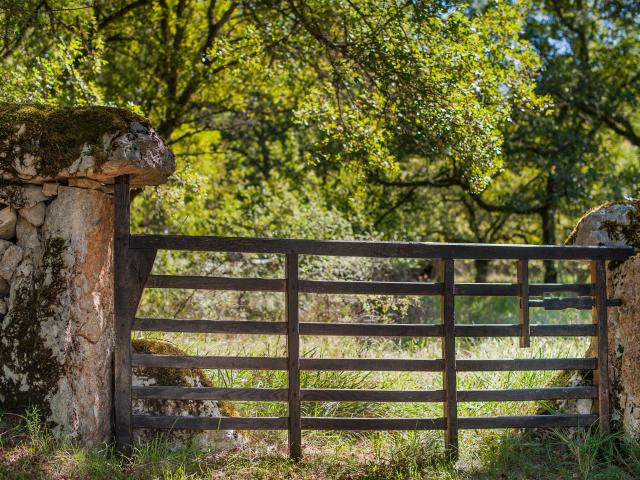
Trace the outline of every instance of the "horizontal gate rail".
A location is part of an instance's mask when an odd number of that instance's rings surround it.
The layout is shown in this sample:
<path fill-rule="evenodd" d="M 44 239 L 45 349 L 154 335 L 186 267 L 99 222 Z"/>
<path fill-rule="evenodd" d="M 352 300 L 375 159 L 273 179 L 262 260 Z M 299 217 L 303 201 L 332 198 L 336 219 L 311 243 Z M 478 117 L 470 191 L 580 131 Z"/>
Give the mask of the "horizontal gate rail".
<path fill-rule="evenodd" d="M 518 324 L 507 325 L 493 324 L 483 324 L 479 325 L 455 325 L 455 335 L 458 337 L 518 337 L 521 333 L 521 326 Z M 570 324 L 560 325 L 530 324 L 530 337 L 576 336 L 593 336 L 597 335 L 597 329 L 595 325 L 591 324 Z"/>
<path fill-rule="evenodd" d="M 570 427 L 588 427 L 594 425 L 598 420 L 598 415 L 582 414 L 559 414 L 555 415 L 510 416 L 482 417 L 458 418 L 459 428 L 464 429 L 493 429 L 516 428 L 547 428 Z"/>
<path fill-rule="evenodd" d="M 570 260 L 626 260 L 633 252 L 633 248 L 624 246 L 617 247 L 567 246 L 528 245 L 473 244 L 409 242 L 351 241 L 314 240 L 226 237 L 157 235 L 130 235 L 129 249 L 140 249 L 204 251 L 247 253 L 297 254 L 302 255 L 420 258 L 481 259 L 518 259 L 541 260 L 547 259 Z"/>
<path fill-rule="evenodd" d="M 287 326 L 286 322 L 239 321 L 211 320 L 176 320 L 172 319 L 136 318 L 133 323 L 132 329 L 136 331 L 186 332 L 191 333 L 217 333 L 240 334 L 269 334 L 282 335 L 286 334 Z"/>
<path fill-rule="evenodd" d="M 288 417 L 210 417 L 188 416 L 162 416 L 140 415 L 132 415 L 133 428 L 179 429 L 201 430 L 288 430 Z"/>
<path fill-rule="evenodd" d="M 132 395 L 134 399 L 153 399 L 176 400 L 226 400 L 249 401 L 287 401 L 288 389 L 284 388 L 231 388 L 209 387 L 188 387 L 166 386 L 134 386 L 132 389 Z"/>
<path fill-rule="evenodd" d="M 142 318 L 133 320 L 132 330 L 139 331 L 246 334 L 282 335 L 286 334 L 287 322 L 237 321 L 213 320 L 184 320 Z M 300 327 L 300 335 L 311 336 L 386 336 L 409 337 L 440 337 L 444 334 L 442 325 L 416 324 L 333 323 L 317 322 L 301 322 Z M 474 325 L 456 324 L 454 330 L 456 337 L 517 337 L 521 335 L 520 324 L 478 324 Z M 535 337 L 574 336 L 597 336 L 596 324 L 568 324 L 562 325 L 530 324 L 530 336 Z"/>
<path fill-rule="evenodd" d="M 116 333 L 115 358 L 115 426 L 118 450 L 130 448 L 133 428 L 216 430 L 288 430 L 290 456 L 301 457 L 301 430 L 444 430 L 447 452 L 455 459 L 458 448 L 458 429 L 586 427 L 596 424 L 605 434 L 609 428 L 607 308 L 621 305 L 619 300 L 606 297 L 605 261 L 627 259 L 635 250 L 629 247 L 551 246 L 422 243 L 415 242 L 340 241 L 145 235 L 131 235 L 129 227 L 129 177 L 118 177 L 115 192 L 114 269 Z M 144 288 L 277 292 L 286 296 L 286 321 L 210 320 L 189 320 L 154 318 L 136 318 L 136 309 Z M 299 322 L 299 294 L 440 296 L 441 324 L 398 324 Z M 131 331 L 184 332 L 199 334 L 286 335 L 288 354 L 284 357 L 248 357 L 165 355 L 131 352 Z M 299 278 L 299 255 L 343 257 L 420 258 L 438 260 L 438 280 L 431 282 L 314 280 Z M 203 251 L 284 255 L 286 259 L 285 278 L 238 278 L 192 275 L 150 275 L 157 250 Z M 300 336 L 429 337 L 442 340 L 442 356 L 436 359 L 358 358 L 308 358 L 300 355 Z M 593 337 L 595 358 L 459 359 L 456 354 L 456 337 L 517 337 L 521 347 L 528 348 L 533 337 Z M 287 372 L 287 388 L 184 387 L 163 385 L 133 386 L 131 382 L 133 368 L 192 368 L 230 370 L 275 370 Z M 442 388 L 430 391 L 316 388 L 301 388 L 301 371 L 366 371 L 437 372 L 443 376 Z M 212 400 L 287 402 L 287 417 L 207 417 L 132 415 L 132 401 L 173 400 L 197 401 Z M 526 370 L 593 370 L 593 385 L 499 390 L 460 390 L 457 384 L 458 375 L 473 372 L 521 371 Z M 306 402 L 362 402 L 442 403 L 442 418 L 333 418 L 301 416 L 301 405 Z M 480 417 L 458 417 L 459 402 L 545 401 L 543 400 L 594 399 L 594 414 L 568 414 Z M 519 324 L 486 323 L 469 325 L 455 323 L 455 296 L 512 297 L 519 299 Z M 513 261 L 518 273 L 516 283 L 456 283 L 454 263 L 458 259 L 496 259 Z M 591 283 L 529 283 L 531 260 L 587 260 L 591 267 Z M 592 310 L 592 323 L 551 325 L 530 323 L 529 308 Z"/>
<path fill-rule="evenodd" d="M 334 371 L 338 370 L 353 371 L 410 371 L 439 372 L 443 370 L 443 360 L 437 360 L 397 359 L 374 359 L 352 358 L 333 359 L 323 358 L 302 358 L 300 361 L 300 370 L 323 371 Z"/>
<path fill-rule="evenodd" d="M 177 368 L 226 369 L 259 370 L 287 370 L 287 365 L 286 358 L 263 357 L 240 357 L 218 356 L 198 356 L 176 355 L 136 354 L 132 354 L 131 359 L 131 366 L 136 367 L 159 368 Z"/>
<path fill-rule="evenodd" d="M 178 400 L 219 400 L 284 402 L 288 400 L 287 388 L 236 388 L 157 386 L 133 386 L 132 391 L 133 399 Z M 424 402 L 441 402 L 445 400 L 445 390 L 426 391 L 418 390 L 327 389 L 303 389 L 301 391 L 301 402 L 354 402 L 358 401 L 419 403 Z M 464 402 L 538 401 L 542 400 L 587 399 L 597 398 L 597 389 L 592 386 L 580 386 L 576 387 L 557 387 L 503 390 L 458 390 L 458 402 Z"/>
<path fill-rule="evenodd" d="M 457 360 L 457 370 L 462 372 L 501 371 L 543 370 L 592 370 L 597 368 L 597 359 L 593 358 L 563 358 L 559 359 L 520 359 L 498 360 Z"/>
<path fill-rule="evenodd" d="M 163 368 L 236 369 L 241 370 L 287 370 L 286 358 L 262 357 L 198 356 L 142 354 L 132 354 L 132 367 Z M 412 371 L 439 372 L 444 370 L 444 360 L 356 358 L 300 358 L 300 369 L 314 371 L 333 371 L 337 370 L 354 371 Z M 460 360 L 456 362 L 457 370 L 461 372 L 541 370 L 592 370 L 597 368 L 597 358 L 562 358 L 560 359 L 514 359 L 492 360 Z"/>
<path fill-rule="evenodd" d="M 179 429 L 200 430 L 288 430 L 288 417 L 212 417 L 133 415 L 133 428 Z M 329 417 L 301 417 L 301 430 L 351 430 L 355 431 L 432 430 L 445 430 L 447 423 L 445 418 L 351 418 Z M 570 427 L 590 427 L 598 421 L 598 416 L 590 414 L 557 414 L 551 415 L 477 417 L 458 417 L 458 428 L 463 429 L 545 428 Z"/>
<path fill-rule="evenodd" d="M 482 402 L 523 401 L 557 400 L 568 399 L 584 399 L 597 398 L 597 388 L 588 386 L 580 387 L 558 387 L 523 389 L 499 390 L 458 390 L 458 402 Z"/>

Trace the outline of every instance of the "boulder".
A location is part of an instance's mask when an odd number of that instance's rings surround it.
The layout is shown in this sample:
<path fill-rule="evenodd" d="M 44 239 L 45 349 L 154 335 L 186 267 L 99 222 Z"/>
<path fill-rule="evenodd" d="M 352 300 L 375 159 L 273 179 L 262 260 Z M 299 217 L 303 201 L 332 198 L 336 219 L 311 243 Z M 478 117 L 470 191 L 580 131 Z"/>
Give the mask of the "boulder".
<path fill-rule="evenodd" d="M 22 217 L 17 220 L 16 229 L 17 245 L 25 251 L 31 251 L 38 259 L 41 253 L 41 249 L 40 236 L 37 227 L 32 224 Z"/>
<path fill-rule="evenodd" d="M 47 182 L 43 184 L 42 189 L 43 195 L 48 198 L 52 197 L 57 195 L 58 185 L 58 183 L 51 182 Z"/>
<path fill-rule="evenodd" d="M 4 207 L 0 212 L 0 239 L 12 239 L 15 235 L 15 229 L 17 220 L 17 216 L 15 210 L 10 207 Z"/>
<path fill-rule="evenodd" d="M 164 182 L 175 170 L 175 160 L 174 155 L 144 118 L 127 110 L 109 107 L 54 107 L 38 105 L 28 105 L 2 104 L 0 108 L 0 172 L 5 180 L 41 184 L 56 180 L 87 179 L 102 183 L 113 183 L 115 177 L 126 174 L 131 175 L 131 186 L 156 185 Z"/>
<path fill-rule="evenodd" d="M 207 417 L 234 416 L 239 415 L 233 406 L 228 402 L 208 400 L 204 401 L 178 400 L 136 400 L 133 404 L 133 415 L 174 415 Z M 210 387 L 214 386 L 202 369 L 147 368 L 136 368 L 133 373 L 132 382 L 133 386 L 144 386 L 157 385 L 191 387 Z M 218 431 L 214 430 L 197 432 L 174 429 L 163 433 L 163 438 L 174 448 L 183 447 L 194 443 L 200 448 L 216 450 L 227 450 L 238 446 L 242 441 L 242 437 L 232 431 Z M 185 355 L 184 351 L 165 341 L 138 339 L 131 342 L 134 353 L 181 355 Z M 159 430 L 138 429 L 134 431 L 134 442 L 145 442 L 151 440 L 159 435 Z"/>
<path fill-rule="evenodd" d="M 32 225 L 36 227 L 40 226 L 44 223 L 46 207 L 44 202 L 40 202 L 32 206 L 23 208 L 19 210 L 19 215 L 27 221 Z"/>
<path fill-rule="evenodd" d="M 112 270 L 113 200 L 111 196 L 97 191 L 60 186 L 57 197 L 48 206 L 44 225 L 38 230 L 23 219 L 25 230 L 18 242 L 24 241 L 24 253 L 19 246 L 12 245 L 7 248 L 0 263 L 0 274 L 11 281 L 8 310 L 0 325 L 0 337 L 3 343 L 0 353 L 0 399 L 6 411 L 21 412 L 29 405 L 38 406 L 56 435 L 77 439 L 87 446 L 98 445 L 111 439 L 112 426 L 113 275 Z M 11 251 L 11 266 L 20 260 L 11 277 L 6 263 Z"/>
<path fill-rule="evenodd" d="M 11 244 L 4 252 L 0 261 L 0 277 L 7 281 L 10 281 L 17 267 L 20 263 L 23 257 L 23 250 L 18 246 Z"/>
<path fill-rule="evenodd" d="M 640 361 L 640 255 L 636 254 L 623 262 L 609 262 L 607 270 L 607 284 L 608 298 L 622 299 L 622 306 L 608 309 L 610 398 L 612 419 L 616 424 L 630 434 L 640 435 L 640 377 L 637 372 Z M 640 202 L 630 201 L 603 205 L 588 212 L 580 221 L 566 242 L 581 245 L 629 245 L 640 249 Z M 593 344 L 591 355 L 595 355 Z"/>

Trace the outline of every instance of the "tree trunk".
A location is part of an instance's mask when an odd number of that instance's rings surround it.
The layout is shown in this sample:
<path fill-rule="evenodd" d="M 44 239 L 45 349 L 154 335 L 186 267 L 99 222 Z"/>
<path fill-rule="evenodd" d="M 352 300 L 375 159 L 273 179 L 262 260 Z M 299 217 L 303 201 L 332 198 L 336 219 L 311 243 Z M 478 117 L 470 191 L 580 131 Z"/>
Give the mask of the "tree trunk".
<path fill-rule="evenodd" d="M 543 244 L 548 245 L 556 245 L 555 223 L 556 217 L 556 212 L 554 207 L 550 207 L 541 212 L 541 216 L 543 233 Z M 557 283 L 557 272 L 555 262 L 552 260 L 544 260 L 544 283 Z"/>
<path fill-rule="evenodd" d="M 486 283 L 487 281 L 489 266 L 489 260 L 483 259 L 474 259 L 475 273 L 475 283 Z"/>

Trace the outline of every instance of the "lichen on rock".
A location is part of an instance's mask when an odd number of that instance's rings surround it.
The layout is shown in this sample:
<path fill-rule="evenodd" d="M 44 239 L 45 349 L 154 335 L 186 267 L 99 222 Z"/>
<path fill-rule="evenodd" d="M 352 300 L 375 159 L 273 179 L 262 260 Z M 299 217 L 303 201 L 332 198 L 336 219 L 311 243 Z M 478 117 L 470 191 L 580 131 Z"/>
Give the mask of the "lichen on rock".
<path fill-rule="evenodd" d="M 37 405 L 45 415 L 52 413 L 45 398 L 55 390 L 57 380 L 63 370 L 60 360 L 47 342 L 43 330 L 43 324 L 57 315 L 56 307 L 61 303 L 60 296 L 65 292 L 67 279 L 63 257 L 65 242 L 60 238 L 51 238 L 45 243 L 41 265 L 24 264 L 19 274 L 20 279 L 12 284 L 10 303 L 12 307 L 0 325 L 0 332 L 4 348 L 0 349 L 0 363 L 4 370 L 4 375 L 0 375 L 0 390 L 3 396 L 3 408 L 12 411 L 19 411 L 29 405 Z"/>
<path fill-rule="evenodd" d="M 566 240 L 564 244 L 593 245 L 628 245 L 640 247 L 640 200 L 620 202 L 611 202 L 591 209 L 579 220 L 576 226 Z"/>

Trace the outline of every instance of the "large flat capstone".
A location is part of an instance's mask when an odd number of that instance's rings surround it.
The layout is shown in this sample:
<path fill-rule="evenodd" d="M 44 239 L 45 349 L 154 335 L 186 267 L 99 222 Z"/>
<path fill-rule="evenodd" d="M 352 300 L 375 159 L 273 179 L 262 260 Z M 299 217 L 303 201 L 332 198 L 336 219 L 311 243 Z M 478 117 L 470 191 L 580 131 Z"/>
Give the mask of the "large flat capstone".
<path fill-rule="evenodd" d="M 0 174 L 6 182 L 41 184 L 47 182 L 86 179 L 103 184 L 112 184 L 117 176 L 128 174 L 133 187 L 162 184 L 175 170 L 175 159 L 173 153 L 144 118 L 127 110 L 109 107 L 53 107 L 37 105 L 0 104 Z"/>

